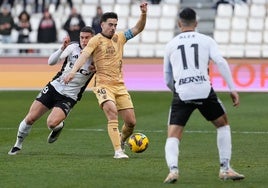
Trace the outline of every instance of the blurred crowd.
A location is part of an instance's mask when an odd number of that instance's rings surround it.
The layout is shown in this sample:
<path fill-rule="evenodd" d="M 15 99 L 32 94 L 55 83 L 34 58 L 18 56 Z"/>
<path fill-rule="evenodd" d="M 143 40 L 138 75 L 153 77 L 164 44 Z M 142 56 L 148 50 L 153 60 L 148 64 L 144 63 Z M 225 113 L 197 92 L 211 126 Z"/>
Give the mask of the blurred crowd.
<path fill-rule="evenodd" d="M 58 34 L 56 22 L 48 8 L 52 4 L 54 4 L 55 10 L 53 11 L 57 11 L 61 3 L 61 0 L 22 0 L 18 2 L 23 6 L 21 13 L 17 15 L 12 14 L 12 9 L 14 9 L 17 2 L 19 1 L 13 0 L 0 0 L 0 43 L 30 43 L 33 41 L 39 43 L 51 43 L 60 42 Z M 65 3 L 70 9 L 70 13 L 66 20 L 61 27 L 63 28 L 70 37 L 72 41 L 79 41 L 79 35 L 80 29 L 84 27 L 86 24 L 82 16 L 73 5 L 72 0 L 66 0 Z M 102 13 L 103 15 L 102 7 L 98 5 L 95 16 L 92 20 L 92 26 L 96 33 L 102 32 L 99 24 Z M 38 23 L 33 24 L 30 20 L 31 20 L 31 16 L 36 16 L 36 14 L 42 14 L 42 15 Z M 22 49 L 18 51 L 21 53 L 30 53 L 33 51 Z M 151 4 L 159 4 L 161 0 L 151 0 Z M 31 35 L 33 31 L 33 27 L 36 28 L 37 26 L 37 35 Z M 16 38 L 14 42 L 14 35 L 12 35 L 12 31 L 16 30 Z M 32 9 L 31 12 L 27 11 L 27 6 L 30 5 Z M 31 36 L 34 36 L 34 40 L 30 40 L 33 38 Z"/>
<path fill-rule="evenodd" d="M 31 16 L 35 16 L 37 15 L 32 13 L 36 13 L 42 14 L 38 24 L 37 31 L 36 39 L 34 41 L 38 43 L 54 43 L 59 41 L 56 23 L 53 15 L 49 12 L 48 7 L 51 3 L 55 3 L 55 10 L 56 12 L 61 2 L 60 0 L 49 0 L 49 2 L 45 0 L 40 1 L 36 0 L 23 0 L 23 9 L 18 16 L 13 16 L 12 11 L 14 7 L 14 0 L 0 0 L 0 7 L 1 5 L 0 14 L 0 43 L 30 43 L 31 41 L 30 36 L 32 31 L 33 26 L 30 20 Z M 79 35 L 80 29 L 86 25 L 82 15 L 78 13 L 77 9 L 73 5 L 72 0 L 67 0 L 70 10 L 70 14 L 66 20 L 62 27 L 70 37 L 72 41 L 79 41 Z M 92 25 L 95 27 L 96 31 L 100 32 L 99 22 L 102 11 L 101 7 L 97 7 L 97 14 L 93 21 Z M 32 3 L 33 12 L 27 12 L 27 3 Z M 21 53 L 29 53 L 31 52 L 30 48 L 29 50 L 22 49 L 18 51 Z M 16 38 L 14 42 L 14 37 L 12 37 L 12 31 L 16 30 Z M 8 50 L 5 51 L 8 52 Z"/>

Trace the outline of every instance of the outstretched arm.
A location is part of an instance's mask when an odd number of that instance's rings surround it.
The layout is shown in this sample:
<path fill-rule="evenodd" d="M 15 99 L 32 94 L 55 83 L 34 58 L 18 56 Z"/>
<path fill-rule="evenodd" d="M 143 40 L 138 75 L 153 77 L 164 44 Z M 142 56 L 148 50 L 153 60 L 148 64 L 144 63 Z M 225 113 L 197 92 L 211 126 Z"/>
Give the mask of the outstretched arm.
<path fill-rule="evenodd" d="M 145 2 L 146 3 L 141 3 L 140 6 L 141 14 L 139 19 L 135 26 L 132 28 L 131 29 L 132 32 L 134 36 L 135 36 L 141 32 L 144 28 L 146 23 L 147 13 L 147 3 Z"/>
<path fill-rule="evenodd" d="M 85 64 L 89 57 L 87 53 L 81 53 L 81 54 L 76 61 L 72 69 L 71 68 L 71 72 L 64 78 L 64 83 L 67 84 L 74 78 L 76 72 Z"/>

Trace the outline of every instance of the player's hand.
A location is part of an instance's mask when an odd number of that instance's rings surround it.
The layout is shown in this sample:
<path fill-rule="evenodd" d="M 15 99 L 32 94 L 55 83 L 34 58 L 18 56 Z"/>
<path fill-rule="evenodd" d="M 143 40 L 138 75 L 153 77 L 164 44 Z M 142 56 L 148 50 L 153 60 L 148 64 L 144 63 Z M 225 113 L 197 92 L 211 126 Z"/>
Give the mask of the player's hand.
<path fill-rule="evenodd" d="M 92 63 L 91 65 L 90 63 L 89 70 L 92 72 L 96 72 L 96 69 L 94 63 Z"/>
<path fill-rule="evenodd" d="M 238 107 L 240 103 L 239 96 L 237 92 L 236 91 L 232 91 L 230 94 L 230 95 L 232 99 L 233 105 L 234 107 Z"/>
<path fill-rule="evenodd" d="M 65 76 L 64 79 L 64 83 L 67 84 L 73 79 L 75 74 L 71 72 Z"/>
<path fill-rule="evenodd" d="M 140 8 L 141 12 L 146 14 L 147 12 L 147 7 L 148 3 L 146 2 L 144 2 L 140 4 Z"/>
<path fill-rule="evenodd" d="M 63 42 L 61 49 L 64 50 L 70 43 L 70 38 L 71 37 L 68 36 L 64 37 Z"/>

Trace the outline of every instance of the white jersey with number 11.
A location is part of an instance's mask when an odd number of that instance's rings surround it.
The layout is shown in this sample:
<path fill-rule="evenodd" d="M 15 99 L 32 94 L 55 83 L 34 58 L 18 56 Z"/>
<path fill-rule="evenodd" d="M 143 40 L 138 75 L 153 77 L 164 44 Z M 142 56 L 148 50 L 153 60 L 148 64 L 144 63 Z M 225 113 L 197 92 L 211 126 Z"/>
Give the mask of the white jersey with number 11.
<path fill-rule="evenodd" d="M 218 49 L 216 42 L 210 37 L 200 33 L 192 31 L 184 32 L 178 35 L 168 43 L 165 50 L 164 63 L 164 74 L 166 83 L 171 90 L 175 90 L 180 96 L 181 100 L 185 100 L 202 99 L 207 98 L 211 90 L 211 84 L 208 72 L 210 59 L 217 64 L 220 70 L 230 89 L 234 89 L 234 85 L 227 61 L 223 58 Z"/>

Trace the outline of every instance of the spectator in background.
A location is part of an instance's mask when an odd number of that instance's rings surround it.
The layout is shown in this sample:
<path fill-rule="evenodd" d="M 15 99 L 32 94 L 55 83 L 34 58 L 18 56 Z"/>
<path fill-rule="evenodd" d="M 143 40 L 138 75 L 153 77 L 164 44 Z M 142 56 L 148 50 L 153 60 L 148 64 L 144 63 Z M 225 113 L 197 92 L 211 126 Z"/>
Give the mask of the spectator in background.
<path fill-rule="evenodd" d="M 38 29 L 37 39 L 38 43 L 53 43 L 57 41 L 57 31 L 55 22 L 52 16 L 48 11 L 47 9 L 46 9 L 43 14 L 43 16 L 40 21 Z"/>
<path fill-rule="evenodd" d="M 34 9 L 35 14 L 36 13 L 40 12 L 39 9 L 39 0 L 35 0 L 34 3 L 35 3 L 34 7 L 35 5 Z M 46 5 L 46 0 L 42 0 L 41 8 L 41 12 L 44 12 Z M 27 10 L 26 9 L 28 3 L 33 3 L 28 1 L 28 0 L 23 0 L 23 10 Z"/>
<path fill-rule="evenodd" d="M 67 0 L 67 1 L 69 5 L 71 10 L 73 8 L 73 4 L 72 0 Z M 55 10 L 57 10 L 61 2 L 62 1 L 58 0 L 56 2 Z M 51 2 L 53 0 L 49 1 Z"/>
<path fill-rule="evenodd" d="M 6 4 L 2 6 L 0 16 L 0 39 L 2 43 L 11 43 L 11 32 L 14 27 L 14 21 L 10 11 L 11 11 L 11 8 L 9 4 Z M 1 52 L 1 48 L 0 50 Z M 7 50 L 6 52 L 8 52 Z"/>
<path fill-rule="evenodd" d="M 11 9 L 12 9 L 14 4 L 14 0 L 0 0 L 0 6 L 2 6 L 4 4 L 9 4 Z"/>
<path fill-rule="evenodd" d="M 232 5 L 233 9 L 234 9 L 235 4 L 240 4 L 247 3 L 247 0 L 219 0 L 213 5 L 212 9 L 213 8 L 217 10 L 218 6 L 221 4 L 228 4 Z"/>
<path fill-rule="evenodd" d="M 221 4 L 231 4 L 233 7 L 233 1 L 231 0 L 219 0 L 213 5 L 215 6 L 211 7 L 217 10 L 218 6 Z"/>
<path fill-rule="evenodd" d="M 35 0 L 35 13 L 36 13 L 40 12 L 39 9 L 39 0 Z M 45 12 L 44 11 L 46 6 L 46 1 L 44 0 L 42 0 L 41 8 L 41 12 Z"/>
<path fill-rule="evenodd" d="M 15 28 L 18 32 L 18 38 L 17 43 L 30 43 L 29 36 L 32 29 L 30 21 L 30 16 L 26 11 L 22 11 L 18 17 L 18 22 L 19 23 L 15 24 Z M 26 49 L 20 49 L 19 52 L 22 53 L 27 53 L 30 51 Z"/>
<path fill-rule="evenodd" d="M 101 32 L 102 31 L 100 23 L 101 17 L 103 15 L 103 11 L 101 7 L 99 6 L 98 5 L 96 12 L 96 14 L 93 18 L 92 23 L 92 27 L 95 31 L 95 34 L 97 34 Z"/>
<path fill-rule="evenodd" d="M 71 41 L 79 41 L 79 35 L 81 28 L 85 27 L 85 23 L 82 17 L 77 11 L 77 9 L 73 7 L 71 11 L 71 13 L 64 25 L 63 27 L 65 31 L 66 30 L 70 37 Z"/>
<path fill-rule="evenodd" d="M 149 1 L 153 4 L 158 4 L 162 1 L 160 0 L 151 0 Z"/>

